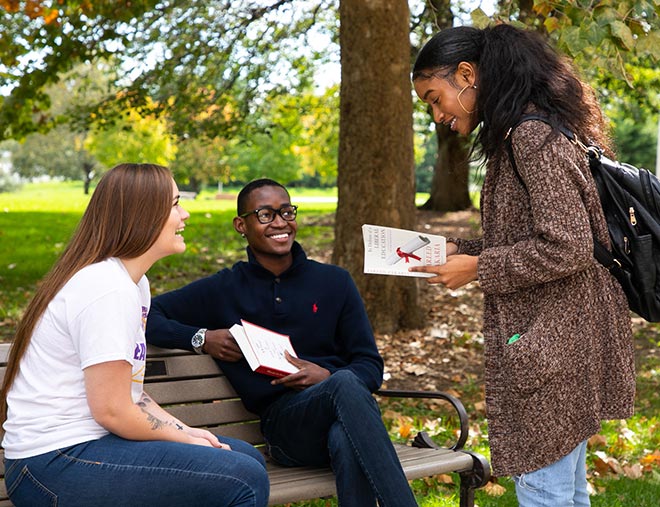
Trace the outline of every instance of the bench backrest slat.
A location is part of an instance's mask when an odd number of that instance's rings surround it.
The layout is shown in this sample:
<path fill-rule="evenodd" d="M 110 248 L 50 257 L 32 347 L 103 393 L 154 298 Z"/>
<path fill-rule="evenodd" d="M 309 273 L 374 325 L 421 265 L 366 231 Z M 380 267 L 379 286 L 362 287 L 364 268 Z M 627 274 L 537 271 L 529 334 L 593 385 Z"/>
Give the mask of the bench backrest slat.
<path fill-rule="evenodd" d="M 149 352 L 146 375 L 150 382 L 156 382 L 160 380 L 168 380 L 192 378 L 210 376 L 217 376 L 220 372 L 217 363 L 208 355 L 180 355 L 164 356 L 162 351 L 152 356 L 150 347 Z"/>
<path fill-rule="evenodd" d="M 144 390 L 160 404 L 164 405 L 218 400 L 223 399 L 237 399 L 237 395 L 225 377 L 218 377 L 167 382 L 149 383 L 145 378 L 145 383 Z"/>

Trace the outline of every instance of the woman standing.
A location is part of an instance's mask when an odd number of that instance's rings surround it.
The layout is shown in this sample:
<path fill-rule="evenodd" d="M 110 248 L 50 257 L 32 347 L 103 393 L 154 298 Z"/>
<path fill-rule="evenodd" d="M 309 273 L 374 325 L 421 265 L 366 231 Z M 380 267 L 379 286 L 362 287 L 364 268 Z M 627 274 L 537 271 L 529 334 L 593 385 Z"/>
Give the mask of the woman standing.
<path fill-rule="evenodd" d="M 429 281 L 455 288 L 477 279 L 484 293 L 484 320 L 487 416 L 494 474 L 513 475 L 520 506 L 588 506 L 585 456 L 587 439 L 600 430 L 600 420 L 629 417 L 632 413 L 635 383 L 631 328 L 626 299 L 617 281 L 593 258 L 593 237 L 609 246 L 609 237 L 599 198 L 584 152 L 557 131 L 560 125 L 576 133 L 580 139 L 608 148 L 604 121 L 592 90 L 578 78 L 572 67 L 537 34 L 504 24 L 484 29 L 460 27 L 440 31 L 419 51 L 412 77 L 417 95 L 431 107 L 435 120 L 466 136 L 477 128 L 475 147 L 486 159 L 486 174 L 481 195 L 482 237 L 475 240 L 451 239 L 446 265 L 411 269 L 435 274 Z M 545 119 L 520 122 L 526 113 Z M 506 143 L 511 143 L 517 175 Z"/>
<path fill-rule="evenodd" d="M 177 186 L 166 168 L 148 164 L 123 164 L 112 169 L 101 179 L 68 247 L 40 286 L 19 324 L 9 358 L 0 399 L 4 429 L 6 484 L 9 497 L 16 506 L 113 506 L 146 505 L 267 506 L 269 486 L 261 453 L 242 441 L 219 438 L 205 430 L 192 428 L 167 413 L 143 391 L 146 351 L 144 328 L 150 304 L 149 285 L 144 273 L 160 258 L 186 250 L 181 234 L 190 215 L 180 206 Z"/>

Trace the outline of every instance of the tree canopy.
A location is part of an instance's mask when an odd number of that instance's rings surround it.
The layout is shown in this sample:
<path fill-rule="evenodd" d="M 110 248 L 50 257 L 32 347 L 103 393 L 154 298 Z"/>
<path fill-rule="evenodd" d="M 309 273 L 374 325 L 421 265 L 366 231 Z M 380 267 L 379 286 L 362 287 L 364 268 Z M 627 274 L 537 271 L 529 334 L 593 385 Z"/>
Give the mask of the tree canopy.
<path fill-rule="evenodd" d="M 327 1 L 288 0 L 268 1 L 212 0 L 201 2 L 191 0 L 93 1 L 30 1 L 0 0 L 0 28 L 4 36 L 0 39 L 0 88 L 11 90 L 8 96 L 0 97 L 0 139 L 22 137 L 30 132 L 48 130 L 57 120 L 50 110 L 50 100 L 44 89 L 79 62 L 112 62 L 118 70 L 110 91 L 95 103 L 68 110 L 68 115 L 83 129 L 100 119 L 110 121 L 128 105 L 141 113 L 167 113 L 174 134 L 179 137 L 214 137 L 231 134 L 250 120 L 250 115 L 266 100 L 285 91 L 311 85 L 313 66 L 307 62 L 320 56 L 306 37 L 313 26 L 337 23 L 333 9 L 327 9 Z"/>

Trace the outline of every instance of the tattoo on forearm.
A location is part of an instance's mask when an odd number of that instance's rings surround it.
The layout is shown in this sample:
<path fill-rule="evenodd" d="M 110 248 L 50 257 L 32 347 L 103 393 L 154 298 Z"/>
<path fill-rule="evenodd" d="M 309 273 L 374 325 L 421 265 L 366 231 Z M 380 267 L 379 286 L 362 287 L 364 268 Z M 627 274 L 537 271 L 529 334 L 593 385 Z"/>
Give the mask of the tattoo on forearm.
<path fill-rule="evenodd" d="M 175 426 L 178 430 L 183 430 L 183 427 L 175 421 L 165 421 L 159 418 L 147 410 L 149 404 L 153 403 L 153 400 L 145 393 L 143 393 L 141 399 L 136 403 L 147 416 L 147 420 L 150 425 L 152 430 L 157 430 L 165 428 L 167 426 Z"/>
<path fill-rule="evenodd" d="M 163 421 L 148 412 L 144 411 L 147 415 L 147 420 L 151 425 L 151 429 L 154 430 L 161 429 L 165 427 L 165 426 L 169 424 L 165 421 Z"/>

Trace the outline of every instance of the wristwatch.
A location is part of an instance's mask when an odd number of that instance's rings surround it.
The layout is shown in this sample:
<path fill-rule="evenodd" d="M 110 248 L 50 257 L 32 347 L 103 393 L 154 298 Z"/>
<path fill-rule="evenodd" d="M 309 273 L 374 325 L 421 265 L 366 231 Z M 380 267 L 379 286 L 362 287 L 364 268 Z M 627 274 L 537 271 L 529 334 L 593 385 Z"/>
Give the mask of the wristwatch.
<path fill-rule="evenodd" d="M 197 354 L 203 354 L 203 348 L 205 341 L 205 336 L 207 329 L 205 328 L 201 328 L 192 336 L 191 342 L 193 349 Z"/>

